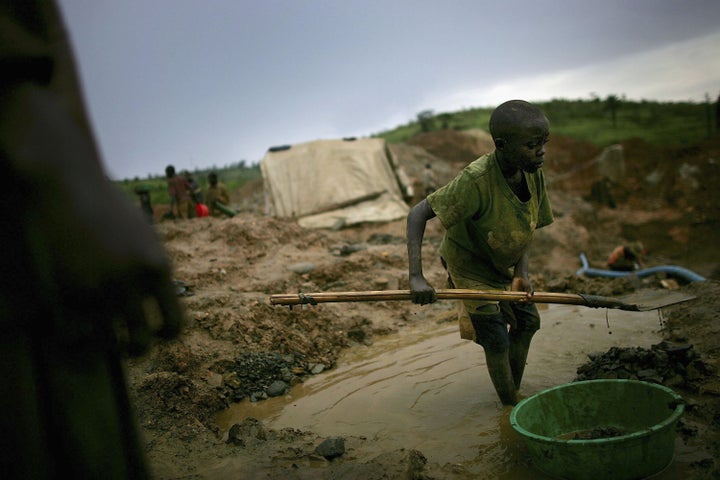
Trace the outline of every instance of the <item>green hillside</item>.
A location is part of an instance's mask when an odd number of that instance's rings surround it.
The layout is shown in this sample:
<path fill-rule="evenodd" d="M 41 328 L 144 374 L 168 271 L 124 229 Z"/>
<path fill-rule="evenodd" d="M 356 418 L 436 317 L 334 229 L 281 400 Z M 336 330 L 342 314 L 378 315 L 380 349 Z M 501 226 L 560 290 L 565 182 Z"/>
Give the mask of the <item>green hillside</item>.
<path fill-rule="evenodd" d="M 633 138 L 638 138 L 655 145 L 670 146 L 680 146 L 699 142 L 717 131 L 714 103 L 629 101 L 612 95 L 605 99 L 575 100 L 555 100 L 537 103 L 550 119 L 551 135 L 561 135 L 591 142 L 601 147 Z M 478 128 L 487 130 L 490 115 L 494 107 L 439 113 L 428 111 L 420 112 L 414 120 L 390 130 L 370 135 L 394 143 L 403 142 L 421 132 L 447 128 L 462 130 Z M 230 191 L 235 191 L 247 182 L 261 178 L 259 166 L 242 163 L 214 169 Z M 169 203 L 166 180 L 163 174 L 146 179 L 124 180 L 116 183 L 132 197 L 136 186 L 143 185 L 150 189 L 153 202 L 160 204 Z M 192 171 L 201 188 L 206 186 L 209 169 Z"/>
<path fill-rule="evenodd" d="M 717 129 L 714 103 L 694 103 L 688 102 L 666 103 L 622 100 L 610 95 L 607 99 L 575 100 L 554 100 L 536 104 L 544 110 L 550 120 L 551 134 L 562 135 L 588 141 L 602 147 L 632 138 L 639 138 L 656 145 L 683 145 L 697 142 L 707 137 Z M 489 118 L 493 108 L 489 107 L 435 114 L 430 111 L 421 112 L 415 120 L 391 130 L 373 135 L 385 139 L 391 143 L 403 142 L 420 132 L 444 128 L 463 130 L 477 128 L 487 130 Z"/>

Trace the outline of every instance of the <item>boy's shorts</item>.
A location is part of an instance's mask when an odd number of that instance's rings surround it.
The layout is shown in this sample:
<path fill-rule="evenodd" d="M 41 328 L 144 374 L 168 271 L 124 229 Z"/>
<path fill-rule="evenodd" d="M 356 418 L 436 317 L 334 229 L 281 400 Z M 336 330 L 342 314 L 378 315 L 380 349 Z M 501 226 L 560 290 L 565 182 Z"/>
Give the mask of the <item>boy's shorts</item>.
<path fill-rule="evenodd" d="M 482 346 L 486 351 L 501 352 L 509 348 L 511 338 L 526 336 L 531 337 L 540 327 L 540 317 L 536 305 L 529 302 L 519 302 L 499 301 L 499 310 L 503 315 L 472 314 L 470 318 L 475 334 L 474 341 Z"/>
<path fill-rule="evenodd" d="M 507 325 L 518 331 L 536 332 L 540 327 L 540 317 L 536 307 L 533 303 L 496 301 L 490 300 L 457 300 L 457 311 L 461 338 L 474 341 L 490 349 L 504 348 L 508 341 Z M 499 287 L 495 284 L 488 284 L 452 273 L 443 260 L 443 264 L 448 272 L 448 288 L 483 290 L 510 290 L 510 284 Z M 488 316 L 488 322 L 481 322 L 480 329 L 482 338 L 478 339 L 477 332 L 470 318 L 470 314 Z M 498 318 L 492 314 L 502 312 L 504 322 L 492 321 L 491 317 Z"/>
<path fill-rule="evenodd" d="M 470 300 L 456 300 L 456 307 L 461 339 L 476 341 L 476 334 L 469 315 L 471 313 L 477 313 L 479 309 L 488 313 L 492 313 L 499 310 L 498 301 Z M 441 258 L 442 265 L 446 270 L 448 274 L 447 282 L 448 288 L 455 289 L 496 290 L 504 289 L 468 279 L 451 272 L 443 258 Z"/>

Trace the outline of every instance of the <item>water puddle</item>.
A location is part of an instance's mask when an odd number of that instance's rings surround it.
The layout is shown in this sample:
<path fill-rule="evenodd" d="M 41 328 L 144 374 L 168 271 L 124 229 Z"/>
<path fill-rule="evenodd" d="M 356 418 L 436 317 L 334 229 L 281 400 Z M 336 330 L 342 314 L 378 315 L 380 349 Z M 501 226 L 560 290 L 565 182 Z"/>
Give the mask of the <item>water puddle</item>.
<path fill-rule="evenodd" d="M 460 338 L 455 322 L 406 328 L 400 333 L 378 339 L 372 346 L 356 347 L 344 355 L 334 370 L 313 377 L 293 388 L 289 395 L 255 403 L 243 402 L 234 405 L 218 417 L 219 426 L 224 430 L 248 417 L 260 419 L 268 428 L 277 429 L 288 427 L 310 430 L 321 436 L 364 436 L 372 441 L 368 459 L 381 453 L 402 448 L 421 450 L 431 463 L 462 465 L 462 470 L 474 478 L 539 479 L 545 478 L 530 466 L 522 440 L 509 425 L 510 408 L 500 404 L 488 376 L 481 347 Z M 647 348 L 661 341 L 658 311 L 640 312 L 610 311 L 563 305 L 543 305 L 541 312 L 543 325 L 533 340 L 520 394 L 527 396 L 574 379 L 577 367 L 586 361 L 588 353 L 603 352 L 614 346 L 638 346 Z M 656 479 L 675 478 L 693 458 L 691 449 L 678 444 L 675 463 Z"/>

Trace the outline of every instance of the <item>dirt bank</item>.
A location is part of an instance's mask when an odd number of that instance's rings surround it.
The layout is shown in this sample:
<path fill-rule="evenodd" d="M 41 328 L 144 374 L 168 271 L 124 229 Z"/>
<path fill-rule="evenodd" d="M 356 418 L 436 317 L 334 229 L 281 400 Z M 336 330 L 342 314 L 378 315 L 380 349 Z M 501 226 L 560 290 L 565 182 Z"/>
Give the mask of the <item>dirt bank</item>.
<path fill-rule="evenodd" d="M 400 450 L 369 460 L 362 455 L 367 438 L 344 437 L 345 454 L 329 461 L 314 450 L 324 439 L 311 432 L 293 430 L 271 431 L 250 420 L 234 429 L 230 437 L 216 426 L 213 416 L 233 402 L 263 400 L 334 366 L 341 351 L 418 322 L 436 322 L 452 315 L 444 304 L 422 307 L 402 302 L 331 304 L 292 309 L 270 306 L 268 298 L 271 293 L 397 289 L 408 289 L 403 220 L 381 225 L 368 225 L 337 231 L 307 231 L 293 223 L 264 217 L 260 186 L 254 183 L 233 194 L 233 206 L 242 213 L 231 219 L 206 218 L 158 223 L 157 229 L 175 266 L 178 291 L 189 319 L 181 339 L 154 347 L 147 356 L 127 362 L 131 391 L 147 446 L 148 458 L 158 478 L 453 478 L 452 471 L 426 464 L 422 452 Z M 643 287 L 662 288 L 661 281 L 697 296 L 695 300 L 663 309 L 664 337 L 673 344 L 691 346 L 696 363 L 668 381 L 671 387 L 692 399 L 683 421 L 681 435 L 707 444 L 707 457 L 698 462 L 695 478 L 711 478 L 719 473 L 720 386 L 716 372 L 720 350 L 718 314 L 720 303 L 720 257 L 713 247 L 719 241 L 720 170 L 717 141 L 682 150 L 657 150 L 633 141 L 623 145 L 625 176 L 607 186 L 615 208 L 591 195 L 593 183 L 599 178 L 596 147 L 555 137 L 548 146 L 547 170 L 556 222 L 539 232 L 530 255 L 535 289 L 617 295 Z M 657 276 L 635 279 L 589 279 L 576 277 L 581 251 L 599 268 L 614 246 L 631 239 L 643 240 L 648 250 L 648 265 L 677 264 L 712 279 L 698 284 Z M 454 160 L 462 154 L 474 159 L 487 146 L 478 140 L 458 141 L 458 132 L 439 132 L 410 144 L 391 147 L 411 176 L 430 160 L 445 181 L 462 165 Z M 425 261 L 427 278 L 436 286 L 444 287 L 444 274 L 434 253 L 442 233 L 438 222 L 430 222 L 426 236 Z"/>

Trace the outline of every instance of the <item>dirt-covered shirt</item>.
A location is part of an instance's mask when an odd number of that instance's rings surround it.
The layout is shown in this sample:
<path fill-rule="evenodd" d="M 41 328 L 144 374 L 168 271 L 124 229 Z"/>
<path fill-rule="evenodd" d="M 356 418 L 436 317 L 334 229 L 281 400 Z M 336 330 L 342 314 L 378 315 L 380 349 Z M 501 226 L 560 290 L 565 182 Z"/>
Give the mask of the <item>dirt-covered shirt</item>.
<path fill-rule="evenodd" d="M 212 215 L 219 215 L 220 212 L 216 205 L 216 201 L 226 206 L 229 204 L 229 195 L 226 188 L 224 184 L 219 182 L 214 186 L 210 185 L 206 192 L 206 200 L 209 207 Z"/>
<path fill-rule="evenodd" d="M 168 189 L 169 195 L 179 203 L 190 201 L 191 197 L 190 192 L 192 191 L 192 187 L 187 179 L 181 175 L 176 175 L 168 179 Z"/>
<path fill-rule="evenodd" d="M 512 280 L 512 269 L 521 258 L 533 236 L 534 231 L 553 222 L 553 218 L 542 170 L 532 173 L 523 172 L 530 195 L 529 200 L 522 202 L 511 189 L 501 171 L 494 152 L 481 157 L 469 165 L 452 181 L 428 196 L 427 200 L 446 230 L 439 252 L 451 271 L 467 278 L 502 287 Z"/>

